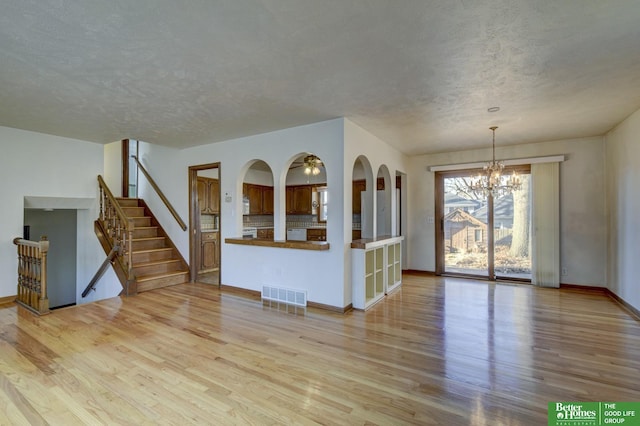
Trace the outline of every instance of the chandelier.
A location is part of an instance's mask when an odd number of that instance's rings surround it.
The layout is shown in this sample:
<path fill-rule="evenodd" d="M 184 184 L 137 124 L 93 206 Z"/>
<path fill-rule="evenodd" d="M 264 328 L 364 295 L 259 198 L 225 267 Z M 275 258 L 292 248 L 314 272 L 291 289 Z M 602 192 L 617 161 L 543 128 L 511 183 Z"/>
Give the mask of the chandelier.
<path fill-rule="evenodd" d="M 304 168 L 304 173 L 307 175 L 317 175 L 321 172 L 319 166 L 323 165 L 321 161 L 317 156 L 313 155 L 309 155 L 304 158 L 303 162 Z"/>
<path fill-rule="evenodd" d="M 478 197 L 487 197 L 490 195 L 494 198 L 500 197 L 521 189 L 522 181 L 515 171 L 511 176 L 503 176 L 504 164 L 495 160 L 495 130 L 499 127 L 493 126 L 489 128 L 493 132 L 492 155 L 492 161 L 488 163 L 484 166 L 482 171 L 477 177 L 473 179 L 469 185 L 469 189 Z"/>

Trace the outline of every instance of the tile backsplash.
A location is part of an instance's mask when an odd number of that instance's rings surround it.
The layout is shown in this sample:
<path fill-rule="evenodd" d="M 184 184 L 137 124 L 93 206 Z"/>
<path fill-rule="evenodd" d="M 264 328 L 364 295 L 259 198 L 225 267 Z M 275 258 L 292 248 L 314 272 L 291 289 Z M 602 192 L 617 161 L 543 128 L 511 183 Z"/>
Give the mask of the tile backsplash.
<path fill-rule="evenodd" d="M 217 215 L 201 214 L 200 219 L 201 229 L 204 230 L 216 230 L 218 229 L 219 221 L 219 216 Z"/>
<path fill-rule="evenodd" d="M 326 227 L 326 222 L 318 222 L 317 215 L 287 215 L 286 227 L 291 228 Z M 273 216 L 267 215 L 243 215 L 243 227 L 274 227 Z M 361 225 L 361 216 L 358 214 L 353 214 L 353 229 L 360 229 Z"/>

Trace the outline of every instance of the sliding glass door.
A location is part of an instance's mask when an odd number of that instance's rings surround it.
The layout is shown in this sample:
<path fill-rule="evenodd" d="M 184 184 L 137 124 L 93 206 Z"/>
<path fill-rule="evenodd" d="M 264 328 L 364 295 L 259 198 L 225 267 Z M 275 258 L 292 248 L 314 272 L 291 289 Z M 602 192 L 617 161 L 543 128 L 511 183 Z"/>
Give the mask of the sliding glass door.
<path fill-rule="evenodd" d="M 530 213 L 530 179 L 529 168 L 518 170 L 523 184 L 519 191 L 498 197 L 480 197 L 469 189 L 472 179 L 478 174 L 478 170 L 450 172 L 437 172 L 436 177 L 436 216 L 440 222 L 436 233 L 437 273 L 451 275 L 467 275 L 494 279 L 498 278 L 524 280 L 531 280 L 530 233 L 531 228 Z"/>

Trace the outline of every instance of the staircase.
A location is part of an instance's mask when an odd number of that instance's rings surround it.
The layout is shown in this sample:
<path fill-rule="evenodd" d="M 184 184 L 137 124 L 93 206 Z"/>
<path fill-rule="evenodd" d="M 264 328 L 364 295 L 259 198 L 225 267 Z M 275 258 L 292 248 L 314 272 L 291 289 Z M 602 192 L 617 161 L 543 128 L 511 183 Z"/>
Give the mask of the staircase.
<path fill-rule="evenodd" d="M 121 198 L 114 198 L 133 227 L 131 242 L 131 251 L 132 277 L 127 275 L 126 268 L 121 262 L 114 262 L 114 268 L 123 286 L 123 293 L 129 295 L 173 285 L 189 282 L 189 269 L 188 265 L 160 225 L 146 204 L 143 199 Z M 99 220 L 95 222 L 95 231 L 106 253 L 110 251 L 112 246 L 111 239 L 104 236 L 108 234 L 104 227 L 104 223 Z"/>

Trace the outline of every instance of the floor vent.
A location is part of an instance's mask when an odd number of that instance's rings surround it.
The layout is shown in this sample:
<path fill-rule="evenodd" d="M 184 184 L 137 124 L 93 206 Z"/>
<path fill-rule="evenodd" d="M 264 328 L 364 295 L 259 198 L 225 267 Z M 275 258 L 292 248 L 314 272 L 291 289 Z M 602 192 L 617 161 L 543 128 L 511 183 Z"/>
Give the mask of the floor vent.
<path fill-rule="evenodd" d="M 307 306 L 307 290 L 300 290 L 266 286 L 262 286 L 262 299 L 267 300 L 276 301 L 299 306 Z"/>

